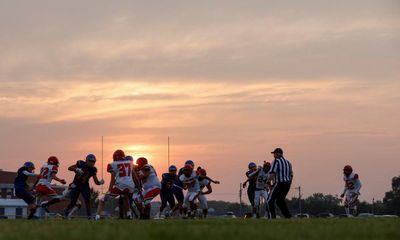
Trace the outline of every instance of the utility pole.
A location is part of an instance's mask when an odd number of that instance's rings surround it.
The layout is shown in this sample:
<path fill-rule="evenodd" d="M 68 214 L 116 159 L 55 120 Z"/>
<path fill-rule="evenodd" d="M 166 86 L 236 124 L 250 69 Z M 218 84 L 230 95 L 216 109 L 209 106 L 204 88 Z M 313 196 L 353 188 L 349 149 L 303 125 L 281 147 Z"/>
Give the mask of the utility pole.
<path fill-rule="evenodd" d="M 373 197 L 372 202 L 372 214 L 375 214 L 375 200 Z"/>
<path fill-rule="evenodd" d="M 302 212 L 301 197 L 302 197 L 301 192 L 301 186 L 294 188 L 295 189 L 298 191 L 298 199 L 299 203 L 298 201 L 299 206 L 298 206 L 299 208 L 298 210 L 300 215 Z"/>
<path fill-rule="evenodd" d="M 104 136 L 102 136 L 101 141 L 101 177 L 103 181 L 104 179 L 104 173 L 103 169 L 104 163 Z M 103 185 L 105 184 L 101 185 L 101 193 L 104 194 Z"/>
<path fill-rule="evenodd" d="M 240 188 L 239 193 L 239 201 L 240 205 L 239 208 L 241 218 L 243 216 L 242 209 L 242 189 L 243 191 L 242 186 L 242 185 L 240 182 L 240 186 L 239 190 Z"/>
<path fill-rule="evenodd" d="M 301 192 L 301 186 L 298 187 L 299 191 L 299 211 L 300 215 L 302 212 L 301 197 L 302 197 Z"/>

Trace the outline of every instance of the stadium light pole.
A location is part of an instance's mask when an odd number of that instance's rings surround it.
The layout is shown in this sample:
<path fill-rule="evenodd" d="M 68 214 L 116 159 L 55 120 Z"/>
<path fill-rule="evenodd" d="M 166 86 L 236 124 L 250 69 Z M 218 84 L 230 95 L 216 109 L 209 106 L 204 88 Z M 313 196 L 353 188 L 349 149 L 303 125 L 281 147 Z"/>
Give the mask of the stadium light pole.
<path fill-rule="evenodd" d="M 302 195 L 301 194 L 301 186 L 298 187 L 298 192 L 299 196 L 298 194 L 299 202 L 299 214 L 302 214 L 302 210 L 301 199 Z"/>
<path fill-rule="evenodd" d="M 168 158 L 168 162 L 167 169 L 170 165 L 170 138 L 168 135 L 168 155 L 167 160 Z"/>

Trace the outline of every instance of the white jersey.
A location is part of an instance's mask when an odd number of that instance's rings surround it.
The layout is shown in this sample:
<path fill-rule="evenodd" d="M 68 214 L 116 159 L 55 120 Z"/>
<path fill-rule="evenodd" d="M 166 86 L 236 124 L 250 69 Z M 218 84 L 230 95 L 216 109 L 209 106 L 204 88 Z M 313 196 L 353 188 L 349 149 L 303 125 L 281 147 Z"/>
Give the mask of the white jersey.
<path fill-rule="evenodd" d="M 115 176 L 115 186 L 116 186 L 121 189 L 129 188 L 130 189 L 134 189 L 135 185 L 132 177 L 133 165 L 132 161 L 127 161 L 123 160 L 125 161 L 115 161 L 111 163 L 107 166 L 107 171 L 114 174 Z"/>
<path fill-rule="evenodd" d="M 345 187 L 345 192 L 359 192 L 361 188 L 361 182 L 360 182 L 358 174 L 352 173 L 347 177 L 348 176 L 344 175 Z"/>
<path fill-rule="evenodd" d="M 186 177 L 183 173 L 179 178 L 180 180 L 184 185 L 188 183 L 193 181 L 194 179 L 194 183 L 189 185 L 188 188 L 188 192 L 199 192 L 200 190 L 200 186 L 198 178 L 198 176 L 193 172 L 190 177 Z"/>
<path fill-rule="evenodd" d="M 148 177 L 144 179 L 142 179 L 142 184 L 144 192 L 145 191 L 157 188 L 161 188 L 161 184 L 157 176 L 157 174 L 153 166 L 152 166 L 148 164 L 144 166 L 143 167 L 139 174 L 142 175 L 143 175 L 144 170 L 148 170 L 150 172 Z"/>
<path fill-rule="evenodd" d="M 40 171 L 39 179 L 38 184 L 41 185 L 46 185 L 46 186 L 50 185 L 53 179 L 52 174 L 58 172 L 58 166 L 54 165 L 44 164 L 46 165 L 43 165 Z"/>
<path fill-rule="evenodd" d="M 258 170 L 250 174 L 249 176 L 252 176 L 257 175 L 256 182 L 256 190 L 267 190 L 267 182 L 269 173 L 264 171 L 262 167 L 259 167 Z"/>
<path fill-rule="evenodd" d="M 211 183 L 210 182 L 208 179 L 204 178 L 203 180 L 199 181 L 200 189 L 202 189 Z"/>

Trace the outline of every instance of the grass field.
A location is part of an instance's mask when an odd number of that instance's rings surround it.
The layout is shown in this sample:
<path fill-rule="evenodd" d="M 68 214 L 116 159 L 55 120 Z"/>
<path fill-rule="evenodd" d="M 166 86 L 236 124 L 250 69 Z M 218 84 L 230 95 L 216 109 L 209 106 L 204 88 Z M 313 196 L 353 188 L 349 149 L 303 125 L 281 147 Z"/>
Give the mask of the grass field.
<path fill-rule="evenodd" d="M 265 220 L 244 220 L 240 219 L 224 220 L 162 220 L 140 221 L 110 220 L 99 221 L 75 220 L 68 221 L 60 220 L 42 220 L 38 221 L 16 220 L 0 220 L 0 240 L 23 239 L 55 239 L 59 240 L 68 239 L 93 239 L 97 240 L 106 239 L 186 239 L 190 240 L 199 239 L 205 240 L 216 239 L 228 240 L 235 239 L 247 240 L 254 239 L 316 239 L 320 240 L 337 239 L 400 239 L 400 219 L 386 219 L 314 219 L 269 221 Z"/>

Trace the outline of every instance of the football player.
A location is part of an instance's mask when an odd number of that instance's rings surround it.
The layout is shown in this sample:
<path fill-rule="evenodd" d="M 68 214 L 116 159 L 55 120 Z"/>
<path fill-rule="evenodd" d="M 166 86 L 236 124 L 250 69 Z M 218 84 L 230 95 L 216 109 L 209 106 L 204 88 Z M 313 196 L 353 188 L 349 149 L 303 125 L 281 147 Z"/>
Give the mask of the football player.
<path fill-rule="evenodd" d="M 253 162 L 250 162 L 248 165 L 248 170 L 246 173 L 247 180 L 243 183 L 243 188 L 246 188 L 248 182 L 247 194 L 250 203 L 253 208 L 255 207 L 255 201 L 254 203 L 256 186 L 257 179 L 257 175 L 255 174 L 253 175 L 254 172 L 257 171 L 257 164 Z"/>
<path fill-rule="evenodd" d="M 62 201 L 62 197 L 51 187 L 51 183 L 53 179 L 59 182 L 64 185 L 66 181 L 57 177 L 59 162 L 58 157 L 52 156 L 48 158 L 47 164 L 43 165 L 40 172 L 39 176 L 39 180 L 36 186 L 36 191 L 40 198 L 44 196 L 50 197 L 52 199 L 49 201 L 45 201 L 41 203 L 41 207 L 48 213 L 50 213 L 48 207 L 54 204 L 58 203 Z"/>
<path fill-rule="evenodd" d="M 206 218 L 208 213 L 208 201 L 206 197 L 206 195 L 208 195 L 212 193 L 212 191 L 211 182 L 207 176 L 207 173 L 205 169 L 200 168 L 197 172 L 200 188 L 201 191 L 198 197 L 198 200 L 200 204 L 200 206 L 203 212 L 203 217 Z M 219 185 L 219 181 L 213 181 L 215 182 Z M 207 189 L 206 191 L 202 191 L 205 189 Z"/>
<path fill-rule="evenodd" d="M 105 203 L 107 197 L 114 197 L 119 199 L 119 208 L 120 218 L 123 219 L 127 218 L 127 214 L 130 208 L 130 200 L 132 196 L 135 191 L 135 184 L 133 178 L 133 158 L 129 157 L 127 158 L 122 150 L 116 150 L 113 155 L 113 162 L 107 165 L 107 172 L 111 173 L 111 179 L 108 192 L 104 197 L 99 200 L 99 202 L 96 216 L 96 220 L 100 219 L 100 215 Z"/>
<path fill-rule="evenodd" d="M 162 174 L 161 186 L 161 190 L 160 194 L 161 202 L 160 210 L 158 214 L 158 217 L 160 217 L 167 206 L 168 203 L 171 210 L 175 207 L 175 202 L 173 185 L 175 182 L 177 177 L 178 177 L 177 173 L 177 169 L 175 165 L 171 165 L 168 170 L 170 172 Z"/>
<path fill-rule="evenodd" d="M 178 172 L 178 175 L 173 185 L 173 191 L 176 201 L 177 199 L 177 203 L 175 206 L 171 211 L 173 213 L 177 211 L 179 211 L 180 214 L 183 214 L 184 195 L 183 190 L 183 184 L 181 180 L 180 181 L 180 176 L 183 175 L 183 169 L 185 168 L 181 168 Z M 191 160 L 187 160 L 185 163 L 185 165 L 191 165 L 193 168 L 194 170 L 195 165 L 193 161 Z"/>
<path fill-rule="evenodd" d="M 271 164 L 268 162 L 264 161 L 264 163 L 262 167 L 261 166 L 255 171 L 249 174 L 249 179 L 253 177 L 254 176 L 256 176 L 256 182 L 254 198 L 253 217 L 254 218 L 259 217 L 260 215 L 260 209 L 261 201 L 263 198 L 266 203 L 268 198 L 268 193 L 270 186 L 269 187 L 267 183 L 268 177 L 268 173 L 271 168 Z"/>
<path fill-rule="evenodd" d="M 195 217 L 196 210 L 195 201 L 198 197 L 200 193 L 200 187 L 198 177 L 194 171 L 193 170 L 193 166 L 189 164 L 186 164 L 183 169 L 183 173 L 180 177 L 180 180 L 183 184 L 183 189 L 187 191 L 186 195 L 184 199 L 184 203 L 183 207 L 185 215 L 191 218 Z M 190 210 L 188 212 L 188 206 Z"/>
<path fill-rule="evenodd" d="M 97 176 L 97 168 L 95 167 L 96 159 L 95 154 L 90 154 L 86 156 L 85 161 L 79 160 L 76 164 L 69 167 L 68 170 L 76 173 L 73 182 L 64 194 L 70 197 L 70 203 L 64 211 L 64 214 L 67 219 L 70 215 L 70 211 L 80 205 L 77 202 L 80 194 L 84 198 L 87 216 L 90 220 L 91 216 L 91 202 L 90 204 L 91 195 L 89 183 L 90 178 L 93 178 L 95 185 L 103 185 L 105 180 L 99 180 Z"/>
<path fill-rule="evenodd" d="M 353 173 L 353 169 L 350 165 L 346 165 L 343 170 L 345 185 L 343 193 L 341 194 L 341 198 L 345 198 L 344 202 L 346 214 L 348 215 L 353 214 L 351 215 L 356 216 L 358 214 L 357 210 L 359 202 L 358 198 L 360 194 L 361 185 L 361 181 L 359 179 L 359 175 L 355 173 Z"/>
<path fill-rule="evenodd" d="M 143 192 L 142 194 L 143 198 L 143 203 L 144 207 L 141 218 L 144 219 L 150 219 L 151 205 L 152 200 L 160 194 L 161 184 L 158 178 L 154 167 L 149 164 L 147 159 L 143 157 L 137 158 L 137 167 L 139 170 L 138 178 L 139 178 L 142 184 Z"/>
<path fill-rule="evenodd" d="M 36 218 L 34 215 L 37 209 L 37 205 L 35 203 L 35 199 L 28 187 L 27 181 L 28 177 L 37 177 L 38 175 L 34 173 L 35 165 L 31 162 L 26 162 L 22 167 L 18 169 L 17 173 L 17 177 L 15 178 L 14 183 L 15 194 L 18 198 L 23 199 L 26 204 L 28 204 L 29 213 L 28 218 L 28 219 L 32 219 Z"/>

